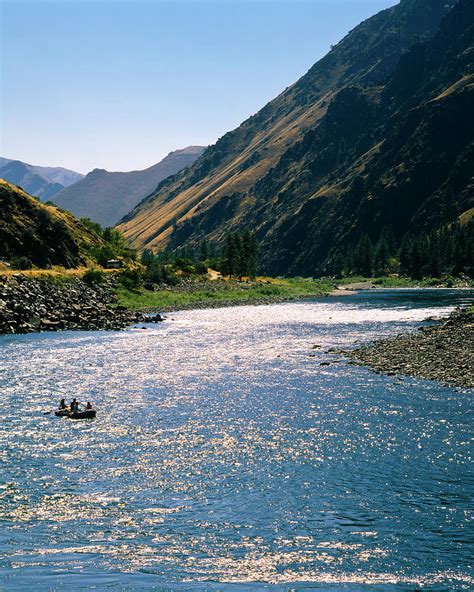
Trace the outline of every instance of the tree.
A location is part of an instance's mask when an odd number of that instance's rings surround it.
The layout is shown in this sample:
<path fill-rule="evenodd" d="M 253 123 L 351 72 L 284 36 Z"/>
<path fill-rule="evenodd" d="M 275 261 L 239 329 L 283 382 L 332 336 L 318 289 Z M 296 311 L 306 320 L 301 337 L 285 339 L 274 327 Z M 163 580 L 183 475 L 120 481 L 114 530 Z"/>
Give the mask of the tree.
<path fill-rule="evenodd" d="M 236 274 L 237 267 L 238 263 L 237 259 L 238 255 L 235 242 L 235 236 L 230 233 L 226 235 L 226 240 L 223 252 L 223 258 L 222 273 L 225 275 L 232 276 Z"/>
<path fill-rule="evenodd" d="M 208 242 L 204 239 L 201 243 L 200 247 L 199 258 L 200 261 L 206 261 L 209 257 L 209 251 Z"/>
<path fill-rule="evenodd" d="M 404 275 L 411 275 L 411 261 L 410 257 L 411 249 L 411 240 L 408 234 L 405 234 L 403 237 L 399 253 L 400 267 L 400 272 Z"/>
<path fill-rule="evenodd" d="M 141 262 L 144 266 L 148 268 L 152 265 L 155 260 L 155 257 L 153 253 L 150 249 L 145 249 L 142 254 L 141 258 Z"/>
<path fill-rule="evenodd" d="M 373 265 L 374 269 L 374 273 L 377 275 L 383 275 L 387 273 L 388 267 L 388 263 L 390 255 L 390 251 L 388 243 L 385 237 L 381 236 L 376 246 L 374 256 L 374 261 Z"/>
<path fill-rule="evenodd" d="M 366 277 L 371 277 L 373 270 L 373 246 L 369 236 L 365 233 L 361 238 L 355 250 L 354 257 L 354 271 L 361 274 Z"/>

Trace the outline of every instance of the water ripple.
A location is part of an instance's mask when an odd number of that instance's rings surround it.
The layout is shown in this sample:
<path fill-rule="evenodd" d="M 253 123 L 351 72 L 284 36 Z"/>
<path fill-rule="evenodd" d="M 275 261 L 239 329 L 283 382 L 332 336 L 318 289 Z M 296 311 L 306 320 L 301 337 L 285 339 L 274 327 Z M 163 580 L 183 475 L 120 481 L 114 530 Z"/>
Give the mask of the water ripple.
<path fill-rule="evenodd" d="M 308 587 L 327 590 L 411 590 L 416 587 L 437 591 L 473 590 L 469 544 L 472 539 L 472 392 L 414 379 L 396 380 L 350 365 L 328 350 L 414 328 L 428 315 L 445 313 L 457 303 L 472 301 L 473 292 L 428 292 L 398 291 L 293 304 L 175 313 L 162 325 L 116 333 L 66 333 L 1 337 L 0 387 L 5 416 L 0 432 L 0 574 L 8 590 L 91 589 L 259 589 L 263 582 L 288 591 Z M 54 406 L 61 397 L 92 400 L 99 410 L 96 421 L 73 422 L 42 413 Z"/>

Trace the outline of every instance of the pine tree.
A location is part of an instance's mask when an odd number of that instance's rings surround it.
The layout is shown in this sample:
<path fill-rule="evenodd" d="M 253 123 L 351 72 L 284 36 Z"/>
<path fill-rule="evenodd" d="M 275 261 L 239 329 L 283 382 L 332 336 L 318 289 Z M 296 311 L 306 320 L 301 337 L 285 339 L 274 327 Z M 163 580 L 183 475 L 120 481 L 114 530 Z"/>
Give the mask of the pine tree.
<path fill-rule="evenodd" d="M 429 249 L 429 259 L 428 274 L 432 277 L 439 277 L 441 268 L 440 253 L 439 236 L 436 232 L 431 235 Z"/>
<path fill-rule="evenodd" d="M 201 243 L 200 247 L 199 260 L 202 261 L 206 261 L 209 257 L 209 249 L 208 242 L 204 239 Z"/>
<path fill-rule="evenodd" d="M 256 237 L 255 233 L 250 231 L 248 237 L 248 243 L 247 266 L 247 272 L 250 278 L 253 279 L 257 276 L 258 258 L 258 246 Z"/>
<path fill-rule="evenodd" d="M 387 273 L 388 263 L 390 255 L 389 247 L 386 238 L 382 235 L 377 244 L 375 249 L 374 258 L 374 273 L 377 275 L 383 275 Z"/>
<path fill-rule="evenodd" d="M 225 275 L 232 276 L 236 274 L 237 264 L 237 252 L 235 244 L 234 235 L 229 233 L 226 237 L 225 245 L 223 250 L 223 254 L 222 273 Z"/>
<path fill-rule="evenodd" d="M 238 232 L 233 235 L 235 254 L 235 274 L 241 278 L 246 272 L 246 262 L 245 255 L 242 248 L 242 242 L 241 237 Z"/>
<path fill-rule="evenodd" d="M 410 265 L 410 273 L 409 275 L 415 279 L 421 279 L 422 275 L 422 269 L 423 263 L 420 248 L 420 239 L 416 239 L 412 241 L 409 253 Z"/>
<path fill-rule="evenodd" d="M 145 249 L 142 254 L 141 258 L 141 262 L 144 266 L 148 268 L 151 265 L 155 258 L 153 252 L 149 249 Z"/>
<path fill-rule="evenodd" d="M 356 248 L 354 256 L 354 261 L 355 271 L 366 277 L 371 277 L 373 270 L 373 246 L 369 236 L 365 233 L 361 238 Z"/>
<path fill-rule="evenodd" d="M 400 267 L 400 271 L 402 275 L 411 276 L 411 260 L 410 256 L 411 252 L 411 240 L 408 234 L 405 234 L 403 237 L 399 253 Z"/>

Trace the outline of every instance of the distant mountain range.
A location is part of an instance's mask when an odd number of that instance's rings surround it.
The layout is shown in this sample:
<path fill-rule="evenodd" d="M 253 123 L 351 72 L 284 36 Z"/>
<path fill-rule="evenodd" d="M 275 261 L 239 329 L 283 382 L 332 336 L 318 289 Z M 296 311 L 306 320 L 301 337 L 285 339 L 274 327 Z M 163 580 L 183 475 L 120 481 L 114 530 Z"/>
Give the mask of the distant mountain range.
<path fill-rule="evenodd" d="M 177 173 L 194 162 L 203 152 L 206 148 L 199 146 L 192 146 L 172 152 L 160 162 L 144 170 L 125 172 L 111 172 L 101 169 L 95 169 L 78 182 L 57 193 L 54 197 L 54 202 L 59 206 L 70 211 L 79 218 L 88 217 L 104 226 L 112 226 L 128 213 L 142 200 L 155 190 L 162 181 L 168 177 Z"/>
<path fill-rule="evenodd" d="M 303 77 L 232 132 L 226 134 L 187 169 L 162 182 L 158 189 L 135 208 L 119 226 L 135 247 L 159 249 L 199 244 L 204 238 L 222 243 L 226 233 L 250 227 L 256 231 L 263 268 L 267 273 L 312 275 L 326 271 L 340 251 L 350 249 L 367 233 L 375 242 L 386 225 L 391 226 L 396 238 L 472 217 L 474 205 L 474 2 L 470 0 L 403 0 L 395 6 L 383 11 L 356 27 Z"/>
<path fill-rule="evenodd" d="M 82 179 L 85 175 L 60 167 L 47 167 L 32 165 L 18 160 L 14 160 L 0 157 L 0 177 L 12 184 L 20 186 L 27 192 L 32 195 L 36 196 L 45 201 L 52 198 L 53 196 L 66 187 Z"/>

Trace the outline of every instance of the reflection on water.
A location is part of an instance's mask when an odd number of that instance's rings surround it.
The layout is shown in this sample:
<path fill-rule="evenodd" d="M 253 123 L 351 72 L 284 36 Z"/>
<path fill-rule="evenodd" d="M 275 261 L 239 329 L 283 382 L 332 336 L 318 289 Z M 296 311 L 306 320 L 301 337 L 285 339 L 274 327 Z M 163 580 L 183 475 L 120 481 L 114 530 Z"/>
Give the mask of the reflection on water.
<path fill-rule="evenodd" d="M 444 313 L 456 304 L 474 299 L 472 292 L 438 291 L 373 292 L 344 299 L 255 307 L 172 313 L 164 324 L 117 333 L 60 333 L 0 338 L 1 357 L 0 378 L 2 407 L 0 493 L 0 537 L 1 577 L 8 590 L 51 589 L 261 589 L 266 582 L 282 589 L 314 588 L 320 590 L 473 590 L 469 551 L 473 482 L 470 466 L 472 391 L 446 387 L 433 382 L 385 377 L 352 365 L 326 350 L 414 328 L 428 315 Z M 99 411 L 96 421 L 74 422 L 42 413 L 52 408 L 61 397 L 93 400 Z M 319 366 L 330 359 L 332 366 Z"/>

